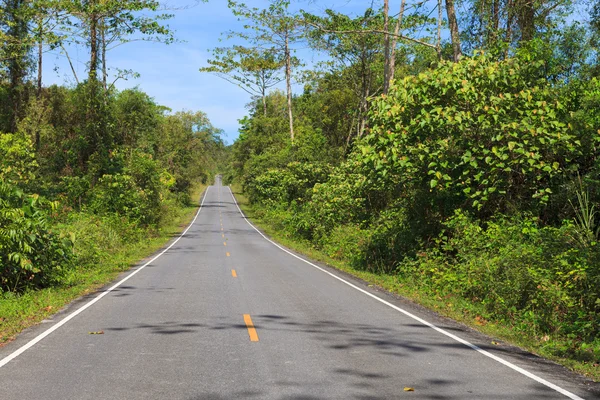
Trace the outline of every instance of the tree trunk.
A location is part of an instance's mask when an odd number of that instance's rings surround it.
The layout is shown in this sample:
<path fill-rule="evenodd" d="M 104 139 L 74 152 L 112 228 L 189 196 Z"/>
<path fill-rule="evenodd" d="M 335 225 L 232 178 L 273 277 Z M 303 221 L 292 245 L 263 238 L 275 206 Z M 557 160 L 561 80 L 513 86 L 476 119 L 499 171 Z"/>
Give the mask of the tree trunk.
<path fill-rule="evenodd" d="M 369 67 L 367 64 L 367 56 L 366 52 L 363 47 L 361 59 L 361 88 L 359 110 L 359 117 L 357 136 L 360 137 L 364 134 L 366 116 L 368 108 L 368 104 L 367 100 L 369 92 Z"/>
<path fill-rule="evenodd" d="M 398 40 L 398 36 L 400 32 L 406 0 L 401 1 L 400 13 L 399 13 L 394 32 L 394 36 L 391 48 L 389 80 L 390 82 L 394 79 L 395 73 L 396 49 Z"/>
<path fill-rule="evenodd" d="M 38 59 L 37 94 L 38 99 L 42 98 L 41 97 L 42 89 L 42 78 L 43 56 L 43 37 L 42 39 L 43 31 L 43 24 L 40 18 L 38 25 L 39 40 L 38 41 Z"/>
<path fill-rule="evenodd" d="M 28 21 L 24 17 L 22 11 L 24 4 L 22 0 L 14 0 L 9 2 L 5 6 L 5 12 L 10 22 L 7 34 L 10 40 L 6 50 L 10 57 L 7 64 L 9 82 L 10 114 L 9 125 L 10 132 L 16 132 L 17 128 L 17 124 L 21 113 L 23 101 L 23 81 L 27 73 L 28 65 L 28 55 L 31 47 L 28 44 Z"/>
<path fill-rule="evenodd" d="M 65 54 L 66 57 L 68 61 L 73 74 L 76 82 L 78 86 L 79 84 L 79 80 L 76 71 L 74 67 L 71 59 L 67 51 L 62 44 L 61 42 L 60 45 Z"/>
<path fill-rule="evenodd" d="M 509 55 L 509 51 L 512 40 L 513 28 L 513 21 L 514 17 L 513 10 L 513 0 L 508 0 L 507 6 L 507 10 L 508 16 L 507 15 L 506 38 L 506 47 L 504 57 L 505 55 L 505 59 L 507 59 Z"/>
<path fill-rule="evenodd" d="M 446 0 L 446 7 L 449 25 L 451 33 L 451 37 L 453 48 L 453 56 L 454 62 L 458 62 L 462 56 L 462 52 L 461 47 L 459 33 L 457 20 L 454 3 L 454 0 Z"/>
<path fill-rule="evenodd" d="M 389 0 L 384 0 L 384 24 L 383 28 L 384 32 L 384 82 L 383 93 L 387 95 L 389 90 L 390 74 L 390 45 L 389 24 Z"/>
<path fill-rule="evenodd" d="M 97 37 L 98 25 L 98 17 L 94 11 L 90 16 L 90 63 L 89 78 L 90 82 L 97 81 L 98 52 L 98 41 Z"/>
<path fill-rule="evenodd" d="M 499 8 L 500 6 L 500 0 L 493 0 L 492 19 L 492 27 L 494 31 L 494 35 L 496 36 L 499 28 L 500 12 Z"/>
<path fill-rule="evenodd" d="M 286 71 L 286 77 L 287 99 L 288 111 L 290 131 L 291 143 L 294 144 L 294 128 L 293 123 L 292 100 L 291 75 L 291 55 L 289 47 L 289 37 L 286 32 L 285 39 L 285 49 Z"/>
<path fill-rule="evenodd" d="M 266 72 L 262 69 L 260 72 L 260 78 L 261 88 L 260 86 L 261 93 L 261 97 L 263 109 L 263 116 L 266 117 L 267 115 L 267 104 L 266 97 L 267 85 L 265 76 Z"/>
<path fill-rule="evenodd" d="M 103 85 L 105 93 L 107 93 L 108 89 L 107 84 L 107 74 L 106 51 L 106 39 L 105 35 L 106 27 L 104 23 L 104 21 L 102 21 L 101 30 L 101 39 L 102 63 Z"/>
<path fill-rule="evenodd" d="M 442 0 L 438 0 L 438 17 L 437 34 L 437 38 L 436 49 L 438 57 L 438 60 L 442 60 L 441 36 L 442 20 Z"/>
<path fill-rule="evenodd" d="M 529 41 L 533 39 L 535 32 L 535 7 L 532 0 L 518 0 L 516 3 L 517 19 L 517 23 L 521 32 L 521 41 Z"/>

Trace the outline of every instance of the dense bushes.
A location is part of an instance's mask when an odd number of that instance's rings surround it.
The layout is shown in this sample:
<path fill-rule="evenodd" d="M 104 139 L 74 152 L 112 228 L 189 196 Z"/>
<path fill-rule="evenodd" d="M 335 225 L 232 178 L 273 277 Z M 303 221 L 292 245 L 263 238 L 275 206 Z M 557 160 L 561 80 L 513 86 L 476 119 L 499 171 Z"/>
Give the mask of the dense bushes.
<path fill-rule="evenodd" d="M 324 182 L 328 179 L 329 166 L 325 164 L 318 164 L 294 162 L 286 165 L 285 169 L 270 169 L 258 176 L 247 184 L 246 189 L 249 196 L 252 202 L 268 205 L 282 204 L 288 206 L 293 202 L 298 204 L 302 204 L 311 199 L 313 185 Z"/>
<path fill-rule="evenodd" d="M 128 90 L 120 93 L 106 92 L 96 84 L 84 83 L 73 89 L 54 87 L 44 89 L 38 97 L 31 96 L 23 116 L 18 120 L 16 133 L 0 134 L 0 290 L 21 293 L 26 290 L 61 285 L 69 285 L 77 281 L 77 275 L 89 269 L 99 268 L 111 255 L 112 249 L 122 249 L 128 244 L 138 243 L 157 231 L 165 220 L 172 217 L 174 210 L 188 205 L 191 187 L 214 172 L 219 154 L 224 148 L 217 129 L 212 126 L 204 113 L 183 112 L 169 115 L 146 95 L 138 90 Z"/>
<path fill-rule="evenodd" d="M 543 79 L 546 66 L 523 51 L 517 57 L 497 62 L 483 54 L 457 63 L 442 62 L 433 69 L 399 80 L 387 95 L 372 99 L 367 133 L 354 143 L 353 149 L 341 164 L 322 169 L 329 177 L 299 173 L 298 164 L 280 164 L 264 169 L 250 167 L 267 164 L 265 153 L 253 155 L 251 144 L 241 137 L 240 146 L 248 146 L 243 160 L 233 153 L 247 193 L 264 218 L 283 234 L 305 241 L 334 258 L 346 261 L 357 268 L 396 276 L 399 281 L 439 299 L 455 298 L 483 320 L 500 322 L 543 342 L 554 353 L 574 352 L 582 359 L 599 361 L 600 351 L 598 319 L 600 315 L 600 252 L 596 208 L 600 200 L 599 92 L 597 79 L 557 82 Z M 272 161 L 283 155 L 271 146 Z M 311 171 L 314 161 L 304 167 Z"/>
<path fill-rule="evenodd" d="M 568 129 L 567 111 L 556 97 L 556 91 L 544 81 L 536 79 L 540 62 L 527 62 L 514 59 L 495 63 L 483 55 L 460 63 L 445 63 L 430 72 L 406 78 L 391 91 L 389 97 L 381 97 L 372 103 L 371 133 L 360 145 L 365 169 L 387 189 L 399 192 L 415 190 L 430 192 L 431 208 L 447 207 L 449 202 L 455 207 L 468 207 L 483 215 L 507 211 L 511 206 L 534 207 L 537 203 L 532 198 L 546 202 L 552 190 L 565 179 L 557 179 L 579 154 L 580 144 L 572 130 Z"/>
<path fill-rule="evenodd" d="M 502 321 L 522 331 L 539 338 L 545 335 L 570 337 L 578 343 L 595 341 L 600 334 L 600 327 L 597 323 L 600 313 L 600 248 L 597 242 L 584 242 L 580 240 L 581 228 L 567 222 L 559 227 L 540 226 L 534 218 L 499 217 L 484 224 L 461 212 L 457 213 L 445 223 L 446 230 L 437 240 L 437 244 L 419 253 L 417 257 L 399 263 L 396 271 L 401 277 L 417 287 L 432 291 L 439 296 L 456 296 L 482 305 L 485 320 Z"/>
<path fill-rule="evenodd" d="M 52 231 L 48 213 L 56 211 L 57 203 L 51 203 L 36 195 L 27 195 L 19 188 L 0 179 L 0 291 L 20 291 L 27 288 L 38 288 L 58 283 L 74 266 L 74 260 L 72 254 L 72 243 L 69 237 L 62 236 Z"/>

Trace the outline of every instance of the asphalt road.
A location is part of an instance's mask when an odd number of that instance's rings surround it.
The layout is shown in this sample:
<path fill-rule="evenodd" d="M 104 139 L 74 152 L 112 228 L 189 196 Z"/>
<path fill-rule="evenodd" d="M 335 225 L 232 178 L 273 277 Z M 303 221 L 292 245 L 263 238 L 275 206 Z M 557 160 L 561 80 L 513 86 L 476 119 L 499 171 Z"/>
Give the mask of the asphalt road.
<path fill-rule="evenodd" d="M 493 345 L 491 339 L 339 273 L 305 262 L 268 241 L 241 215 L 229 189 L 218 182 L 209 188 L 196 220 L 176 243 L 159 257 L 134 270 L 134 275 L 115 287 L 75 303 L 49 321 L 23 333 L 15 341 L 0 349 L 0 400 L 19 399 L 368 399 L 589 399 L 600 398 L 597 384 L 592 384 L 562 368 L 506 345 Z"/>

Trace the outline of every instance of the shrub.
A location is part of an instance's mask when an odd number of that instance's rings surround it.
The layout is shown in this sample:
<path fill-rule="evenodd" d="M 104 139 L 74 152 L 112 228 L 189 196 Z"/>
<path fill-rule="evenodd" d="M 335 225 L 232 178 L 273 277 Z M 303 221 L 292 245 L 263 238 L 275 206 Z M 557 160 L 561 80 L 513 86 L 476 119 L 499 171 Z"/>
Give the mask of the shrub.
<path fill-rule="evenodd" d="M 53 232 L 50 228 L 48 213 L 57 208 L 57 203 L 52 203 L 36 195 L 27 195 L 21 190 L 0 179 L 0 291 L 22 291 L 28 288 L 40 288 L 58 284 L 73 267 L 72 243 L 70 239 Z"/>
<path fill-rule="evenodd" d="M 389 96 L 383 96 L 373 101 L 370 116 L 371 132 L 359 146 L 365 171 L 370 171 L 369 176 L 392 190 L 399 187 L 429 192 L 432 199 L 432 206 L 439 207 L 451 202 L 455 208 L 467 207 L 481 215 L 491 215 L 497 210 L 502 212 L 514 206 L 533 209 L 540 202 L 546 202 L 553 188 L 562 181 L 561 176 L 580 151 L 580 143 L 567 125 L 567 111 L 557 97 L 557 91 L 536 77 L 541 63 L 521 61 L 517 58 L 495 63 L 484 55 L 456 63 L 443 63 L 436 69 L 414 76 L 407 77 L 392 88 Z M 436 203 L 436 199 L 441 197 L 445 201 Z"/>
<path fill-rule="evenodd" d="M 112 251 L 121 248 L 127 243 L 134 243 L 140 240 L 144 237 L 144 232 L 135 222 L 129 221 L 125 216 L 111 215 L 100 216 L 87 212 L 71 212 L 65 222 L 56 227 L 65 232 L 69 232 L 73 240 L 73 252 L 77 259 L 77 264 L 79 268 L 86 269 L 93 269 L 101 265 L 104 260 L 108 259 Z"/>
<path fill-rule="evenodd" d="M 398 273 L 413 280 L 418 285 L 432 289 L 440 294 L 453 294 L 483 305 L 487 313 L 486 318 L 505 321 L 522 330 L 538 335 L 545 334 L 574 335 L 581 340 L 591 340 L 600 334 L 600 328 L 595 322 L 600 314 L 600 248 L 597 242 L 583 247 L 577 237 L 577 227 L 567 222 L 559 228 L 541 227 L 534 218 L 498 217 L 484 225 L 461 212 L 457 212 L 455 216 L 446 222 L 446 230 L 439 238 L 437 247 L 420 252 L 416 258 L 406 260 L 398 265 Z"/>
<path fill-rule="evenodd" d="M 254 203 L 289 206 L 293 202 L 299 204 L 303 204 L 309 200 L 312 194 L 312 189 L 315 184 L 325 182 L 328 178 L 329 169 L 326 165 L 307 163 L 294 162 L 287 164 L 286 169 L 270 169 L 248 182 L 246 187 L 250 200 Z"/>
<path fill-rule="evenodd" d="M 90 195 L 89 208 L 98 215 L 107 215 L 112 213 L 124 216 L 142 225 L 151 225 L 156 224 L 161 220 L 163 199 L 168 195 L 168 188 L 174 185 L 174 178 L 148 155 L 134 152 L 127 164 L 122 173 L 106 174 L 102 176 L 92 190 Z"/>
<path fill-rule="evenodd" d="M 15 134 L 5 133 L 0 133 L 0 179 L 13 184 L 26 184 L 35 179 L 35 172 L 38 166 L 36 161 L 32 143 L 30 138 L 20 133 Z"/>

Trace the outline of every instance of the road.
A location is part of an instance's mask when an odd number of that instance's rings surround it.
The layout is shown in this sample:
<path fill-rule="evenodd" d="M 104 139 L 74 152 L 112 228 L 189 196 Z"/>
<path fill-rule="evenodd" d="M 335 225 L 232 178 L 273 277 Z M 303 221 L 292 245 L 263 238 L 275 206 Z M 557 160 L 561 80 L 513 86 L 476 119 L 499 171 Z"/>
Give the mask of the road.
<path fill-rule="evenodd" d="M 489 338 L 330 269 L 309 263 L 268 241 L 248 223 L 239 210 L 229 189 L 218 181 L 207 190 L 199 213 L 184 235 L 159 257 L 135 268 L 125 280 L 93 296 L 74 303 L 52 319 L 23 333 L 13 342 L 0 349 L 0 399 L 186 399 L 512 399 L 600 399 L 598 388 L 562 368 L 505 345 L 494 345 Z"/>

